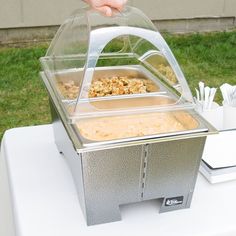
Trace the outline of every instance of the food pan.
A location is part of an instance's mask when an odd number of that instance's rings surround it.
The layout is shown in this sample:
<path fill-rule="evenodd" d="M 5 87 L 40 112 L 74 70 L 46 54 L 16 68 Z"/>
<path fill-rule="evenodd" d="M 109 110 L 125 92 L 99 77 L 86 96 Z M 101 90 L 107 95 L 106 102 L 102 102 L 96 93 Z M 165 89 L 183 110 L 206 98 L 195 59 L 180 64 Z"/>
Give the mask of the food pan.
<path fill-rule="evenodd" d="M 93 81 L 97 81 L 100 78 L 111 78 L 115 76 L 117 77 L 140 78 L 151 82 L 154 87 L 154 91 L 148 93 L 149 95 L 154 94 L 158 94 L 173 93 L 168 88 L 149 71 L 145 67 L 137 65 L 132 65 L 128 66 L 120 66 L 102 67 L 98 67 L 94 70 Z M 55 84 L 58 95 L 62 101 L 68 101 L 75 100 L 79 94 L 75 94 L 74 98 L 69 98 L 65 96 L 62 91 L 62 87 L 60 85 L 63 83 L 68 83 L 73 82 L 76 87 L 79 87 L 82 79 L 83 73 L 83 69 L 72 69 L 64 71 L 58 72 L 54 75 Z M 88 91 L 91 84 L 86 84 L 85 86 Z M 132 94 L 132 96 L 138 96 L 138 94 Z M 127 96 L 126 94 L 121 96 Z M 114 98 L 117 96 L 111 96 Z M 142 96 L 145 94 L 141 94 Z M 96 100 L 96 98 L 93 99 Z M 92 99 L 94 98 L 89 98 Z"/>
<path fill-rule="evenodd" d="M 129 143 L 135 141 L 143 141 L 143 142 L 157 139 L 161 140 L 175 138 L 182 136 L 186 138 L 199 133 L 208 131 L 204 122 L 193 110 L 175 110 L 177 111 L 156 112 L 152 112 L 141 114 L 104 116 L 93 118 L 82 118 L 75 121 L 72 126 L 79 139 L 84 146 L 87 147 L 120 143 Z M 169 101 L 171 102 L 173 98 L 160 95 L 159 97 L 155 97 L 156 100 L 161 102 L 166 105 Z M 96 134 L 103 136 L 96 138 Z"/>
<path fill-rule="evenodd" d="M 150 68 L 161 78 L 172 86 L 176 88 L 178 87 L 178 81 L 176 76 L 170 65 L 166 59 L 161 53 L 155 50 L 150 50 L 141 57 L 139 58 L 146 66 Z"/>

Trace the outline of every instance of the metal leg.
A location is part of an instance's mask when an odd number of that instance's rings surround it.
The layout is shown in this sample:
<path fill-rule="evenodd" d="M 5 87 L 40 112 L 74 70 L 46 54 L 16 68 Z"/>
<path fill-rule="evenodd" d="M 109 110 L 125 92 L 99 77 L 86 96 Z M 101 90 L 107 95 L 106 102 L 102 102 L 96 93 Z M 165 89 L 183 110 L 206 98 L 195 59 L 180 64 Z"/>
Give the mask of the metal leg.
<path fill-rule="evenodd" d="M 90 205 L 86 205 L 87 219 L 87 225 L 94 225 L 99 224 L 112 222 L 119 221 L 121 220 L 121 216 L 120 211 L 118 205 L 116 208 L 114 205 L 110 205 L 108 206 L 104 203 L 101 205 L 95 205 L 94 203 Z"/>

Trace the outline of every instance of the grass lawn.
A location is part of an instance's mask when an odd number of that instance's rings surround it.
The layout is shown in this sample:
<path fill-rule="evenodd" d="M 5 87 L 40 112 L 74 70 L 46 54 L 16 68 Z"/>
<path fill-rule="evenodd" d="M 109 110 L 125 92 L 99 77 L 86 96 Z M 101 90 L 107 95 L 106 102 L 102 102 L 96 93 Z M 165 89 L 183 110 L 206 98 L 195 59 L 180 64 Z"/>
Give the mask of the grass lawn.
<path fill-rule="evenodd" d="M 40 65 L 38 59 L 45 54 L 48 45 L 38 45 L 38 46 L 22 48 L 0 48 L 0 140 L 5 130 L 15 127 L 48 123 L 51 121 L 48 103 L 47 95 L 42 83 L 39 78 Z M 222 83 L 227 82 L 232 84 L 236 84 L 236 32 L 229 32 L 227 33 L 221 33 L 185 35 L 177 36 L 169 35 L 165 35 L 166 40 L 173 51 L 179 63 L 183 70 L 192 90 L 196 87 L 199 81 L 204 81 L 207 85 L 219 87 Z M 219 90 L 216 98 L 218 102 L 222 101 Z"/>

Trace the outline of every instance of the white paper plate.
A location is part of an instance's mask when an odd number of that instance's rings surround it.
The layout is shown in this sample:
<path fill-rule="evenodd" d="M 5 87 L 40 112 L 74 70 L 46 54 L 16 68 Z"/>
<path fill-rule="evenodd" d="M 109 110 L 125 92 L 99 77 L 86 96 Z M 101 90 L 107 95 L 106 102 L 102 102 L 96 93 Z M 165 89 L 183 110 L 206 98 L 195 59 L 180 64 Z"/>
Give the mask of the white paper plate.
<path fill-rule="evenodd" d="M 213 168 L 221 168 L 233 166 L 236 166 L 236 130 L 229 130 L 227 131 L 223 131 L 216 135 L 208 136 L 206 142 L 204 150 L 202 159 L 209 165 Z"/>

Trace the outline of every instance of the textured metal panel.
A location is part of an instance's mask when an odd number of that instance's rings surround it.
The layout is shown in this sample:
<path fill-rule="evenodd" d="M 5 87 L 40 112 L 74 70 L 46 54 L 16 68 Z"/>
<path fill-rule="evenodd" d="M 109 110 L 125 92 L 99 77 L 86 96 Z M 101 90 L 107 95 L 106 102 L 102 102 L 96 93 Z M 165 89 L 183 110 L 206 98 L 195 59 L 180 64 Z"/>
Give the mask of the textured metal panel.
<path fill-rule="evenodd" d="M 147 173 L 145 186 L 144 193 L 144 199 L 147 199 L 171 197 L 186 195 L 193 191 L 200 162 L 205 141 L 205 137 L 201 138 L 194 138 L 190 139 L 167 142 L 152 144 L 149 147 L 149 152 L 147 164 Z"/>
<path fill-rule="evenodd" d="M 63 153 L 63 155 L 66 159 L 71 170 L 72 174 L 78 194 L 78 196 L 82 211 L 85 217 L 86 217 L 85 201 L 84 197 L 84 193 L 83 178 L 82 174 L 81 157 L 77 154 L 62 122 L 58 117 L 58 114 L 54 107 L 54 103 L 50 100 L 50 104 L 51 112 L 53 123 L 53 128 L 54 132 L 55 142 L 58 148 L 59 152 Z"/>
<path fill-rule="evenodd" d="M 84 153 L 82 155 L 82 159 L 84 182 L 88 225 L 114 221 L 115 220 L 120 220 L 119 205 L 127 203 L 137 202 L 141 200 L 140 187 L 140 175 L 141 161 L 142 145 L 130 147 Z"/>

